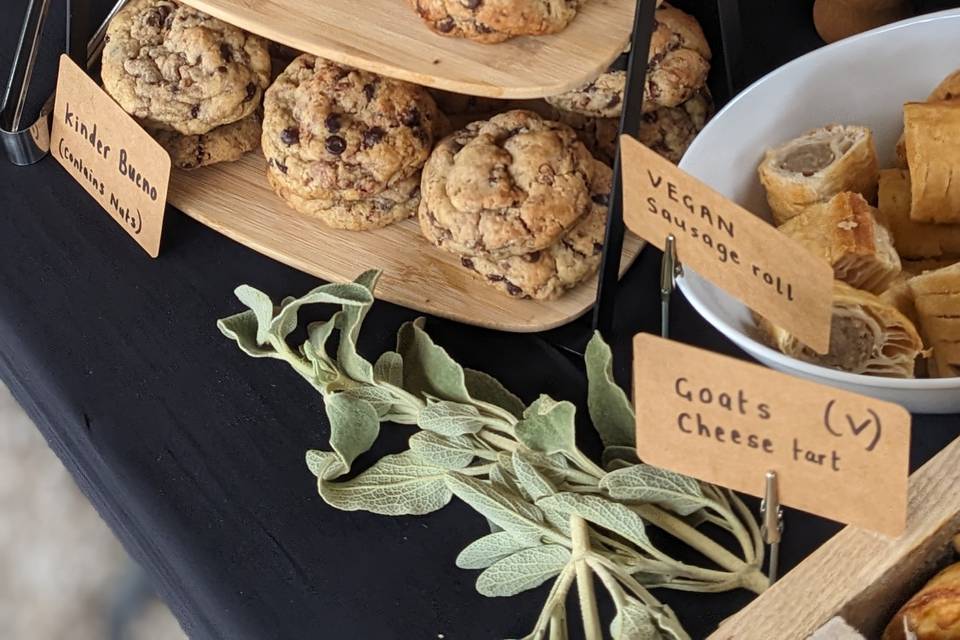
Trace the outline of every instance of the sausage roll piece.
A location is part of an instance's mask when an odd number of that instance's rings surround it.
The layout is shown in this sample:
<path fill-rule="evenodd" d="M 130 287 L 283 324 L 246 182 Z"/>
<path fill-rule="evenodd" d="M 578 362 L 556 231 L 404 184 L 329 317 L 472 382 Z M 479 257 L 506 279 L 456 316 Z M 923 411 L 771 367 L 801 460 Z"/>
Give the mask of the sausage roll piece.
<path fill-rule="evenodd" d="M 926 102 L 936 102 L 948 100 L 956 100 L 960 99 L 960 68 L 946 77 L 933 91 L 927 98 Z M 898 165 L 902 168 L 907 168 L 908 165 L 906 155 L 905 139 L 902 133 L 896 146 L 896 153 Z"/>
<path fill-rule="evenodd" d="M 904 605 L 888 625 L 881 640 L 905 640 L 908 636 L 920 640 L 954 640 L 960 637 L 960 562 L 950 566 L 938 574 Z"/>
<path fill-rule="evenodd" d="M 911 189 L 911 219 L 920 222 L 947 223 L 960 223 L 960 100 L 929 103 L 908 103 L 904 108 L 905 137 L 907 158 L 910 169 Z"/>
<path fill-rule="evenodd" d="M 949 377 L 960 376 L 960 263 L 939 269 L 925 272 L 912 278 L 908 282 L 913 296 L 921 330 L 927 344 L 934 350 L 928 368 L 931 377 Z"/>
<path fill-rule="evenodd" d="M 776 148 L 768 150 L 758 169 L 760 179 L 766 190 L 767 199 L 777 226 L 784 223 L 813 205 L 827 201 L 837 194 L 846 191 L 859 193 L 871 202 L 875 200 L 878 178 L 878 165 L 872 134 L 867 127 L 832 124 L 811 131 Z"/>
<path fill-rule="evenodd" d="M 844 192 L 835 196 L 825 204 L 812 207 L 779 227 L 780 231 L 793 238 L 816 255 L 831 264 L 836 279 L 843 281 L 854 287 L 876 293 L 884 292 L 901 270 L 900 258 L 894 248 L 888 231 L 875 218 L 876 210 L 867 203 L 859 193 Z"/>
<path fill-rule="evenodd" d="M 933 224 L 914 221 L 910 218 L 911 200 L 911 185 L 908 171 L 896 169 L 880 171 L 878 200 L 879 218 L 889 229 L 893 237 L 894 245 L 901 258 L 923 259 L 932 258 L 951 258 L 960 259 L 960 224 Z"/>
<path fill-rule="evenodd" d="M 858 374 L 903 378 L 914 377 L 915 361 L 922 348 L 922 342 L 912 322 L 898 310 L 871 293 L 856 289 L 836 280 L 834 286 L 830 347 L 827 354 L 818 354 L 785 330 L 761 318 L 759 325 L 769 336 L 775 348 L 787 355 L 810 363 Z"/>

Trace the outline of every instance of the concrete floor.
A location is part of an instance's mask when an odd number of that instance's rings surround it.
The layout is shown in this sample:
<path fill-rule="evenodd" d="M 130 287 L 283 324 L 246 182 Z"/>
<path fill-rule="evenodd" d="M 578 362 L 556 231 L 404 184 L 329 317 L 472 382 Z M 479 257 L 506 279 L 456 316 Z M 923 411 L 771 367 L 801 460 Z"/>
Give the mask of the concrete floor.
<path fill-rule="evenodd" d="M 112 637 L 109 622 L 111 608 L 138 572 L 110 531 L 77 488 L 72 479 L 5 387 L 0 384 L 0 638 L 8 640 L 105 640 Z M 123 634 L 114 640 L 181 640 L 185 637 L 176 621 L 163 604 L 153 599 L 140 609 Z"/>

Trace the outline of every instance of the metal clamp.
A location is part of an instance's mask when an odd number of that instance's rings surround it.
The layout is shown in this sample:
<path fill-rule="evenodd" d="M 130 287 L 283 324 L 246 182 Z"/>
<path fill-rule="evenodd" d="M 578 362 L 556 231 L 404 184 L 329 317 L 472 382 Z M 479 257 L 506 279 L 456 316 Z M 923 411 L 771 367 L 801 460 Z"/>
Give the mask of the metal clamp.
<path fill-rule="evenodd" d="M 670 302 L 672 294 L 676 287 L 677 278 L 683 274 L 682 266 L 677 258 L 676 239 L 673 234 L 669 234 L 666 238 L 661 264 L 660 277 L 661 317 L 661 336 L 669 339 L 670 313 Z"/>

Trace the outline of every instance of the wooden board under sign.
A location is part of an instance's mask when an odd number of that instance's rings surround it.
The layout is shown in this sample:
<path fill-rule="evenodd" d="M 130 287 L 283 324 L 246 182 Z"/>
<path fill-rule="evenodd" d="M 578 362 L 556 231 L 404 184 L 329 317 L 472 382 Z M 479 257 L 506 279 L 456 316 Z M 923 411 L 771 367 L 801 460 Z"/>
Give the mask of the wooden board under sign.
<path fill-rule="evenodd" d="M 502 43 L 482 44 L 432 33 L 405 0 L 202 0 L 183 0 L 187 4 L 237 26 L 293 48 L 390 77 L 460 93 L 505 98 L 534 98 L 559 93 L 576 87 L 596 77 L 622 52 L 630 37 L 636 0 L 592 0 L 584 4 L 571 24 L 559 34 L 533 37 L 518 37 Z"/>
<path fill-rule="evenodd" d="M 707 640 L 804 640 L 832 617 L 841 616 L 868 638 L 878 638 L 893 615 L 952 555 L 951 540 L 960 530 L 960 442 L 959 438 L 911 476 L 908 499 L 907 531 L 899 538 L 890 538 L 854 527 L 847 527 L 827 542 L 747 607 L 723 623 Z M 789 525 L 784 535 L 790 536 Z"/>
<path fill-rule="evenodd" d="M 330 281 L 350 281 L 366 269 L 377 268 L 384 272 L 375 293 L 381 299 L 464 323 L 506 331 L 523 332 L 543 331 L 568 323 L 585 313 L 595 301 L 596 277 L 554 301 L 516 300 L 477 279 L 459 264 L 459 257 L 434 247 L 423 238 L 415 218 L 375 231 L 354 232 L 332 229 L 287 207 L 269 188 L 265 173 L 265 161 L 260 153 L 250 153 L 238 162 L 220 164 L 193 171 L 173 171 L 168 196 L 169 203 L 202 223 L 251 248 L 298 269 Z M 644 245 L 636 236 L 626 234 L 621 269 L 627 269 Z"/>

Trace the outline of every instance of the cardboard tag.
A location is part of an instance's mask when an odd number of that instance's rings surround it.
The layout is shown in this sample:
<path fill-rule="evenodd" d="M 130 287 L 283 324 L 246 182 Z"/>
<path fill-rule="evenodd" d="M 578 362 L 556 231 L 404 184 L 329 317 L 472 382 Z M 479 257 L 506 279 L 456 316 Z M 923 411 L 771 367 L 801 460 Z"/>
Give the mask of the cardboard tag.
<path fill-rule="evenodd" d="M 67 56 L 61 55 L 51 137 L 51 153 L 67 171 L 151 257 L 158 257 L 171 165 L 169 156 L 163 148 L 144 131 L 140 125 L 119 106 Z"/>
<path fill-rule="evenodd" d="M 764 475 L 769 469 L 778 472 L 781 503 L 895 537 L 905 528 L 911 422 L 910 414 L 900 406 L 788 376 L 763 367 L 641 333 L 634 340 L 634 401 L 636 406 L 638 455 L 644 462 L 757 496 L 764 494 Z"/>
<path fill-rule="evenodd" d="M 805 344 L 819 353 L 827 353 L 829 344 L 833 283 L 832 267 L 761 219 L 721 195 L 628 136 L 621 136 L 625 224 L 633 232 L 662 249 L 668 234 L 675 235 L 679 260 L 768 319 L 796 336 Z"/>

